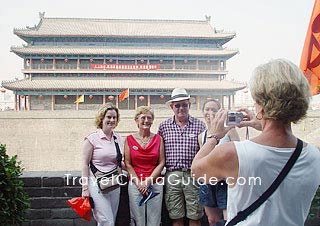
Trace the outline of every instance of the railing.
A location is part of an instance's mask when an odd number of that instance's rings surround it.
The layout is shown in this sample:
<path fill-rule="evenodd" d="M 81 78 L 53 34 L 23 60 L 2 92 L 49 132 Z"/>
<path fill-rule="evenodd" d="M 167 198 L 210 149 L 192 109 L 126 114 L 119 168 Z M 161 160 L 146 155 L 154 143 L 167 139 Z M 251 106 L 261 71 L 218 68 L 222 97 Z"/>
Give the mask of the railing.
<path fill-rule="evenodd" d="M 79 67 L 79 69 L 90 69 L 90 64 L 80 64 Z"/>
<path fill-rule="evenodd" d="M 196 70 L 196 65 L 184 65 L 176 64 L 175 67 L 176 70 Z"/>
<path fill-rule="evenodd" d="M 55 67 L 57 69 L 77 69 L 77 65 L 75 64 L 56 64 Z"/>
<path fill-rule="evenodd" d="M 160 69 L 173 69 L 173 65 L 171 64 L 161 64 L 160 67 Z"/>
<path fill-rule="evenodd" d="M 53 69 L 53 64 L 48 64 L 43 63 L 39 64 L 31 64 L 31 69 Z M 30 69 L 30 65 L 29 67 L 28 65 L 26 69 Z"/>
<path fill-rule="evenodd" d="M 200 70 L 219 70 L 219 66 L 217 65 L 199 65 L 198 68 Z"/>
<path fill-rule="evenodd" d="M 57 63 L 54 65 L 51 63 L 33 63 L 30 65 L 25 65 L 24 70 L 33 70 L 31 69 L 40 70 L 82 70 L 99 71 L 91 68 L 91 63 L 82 63 L 78 65 L 79 64 L 73 63 L 72 64 L 66 63 Z M 163 70 L 173 70 L 171 71 L 180 70 L 201 70 L 205 71 L 216 70 L 220 70 L 218 71 L 224 70 L 217 64 L 209 64 L 199 63 L 198 65 L 194 64 L 182 64 L 178 63 L 180 64 L 160 64 L 160 71 Z"/>

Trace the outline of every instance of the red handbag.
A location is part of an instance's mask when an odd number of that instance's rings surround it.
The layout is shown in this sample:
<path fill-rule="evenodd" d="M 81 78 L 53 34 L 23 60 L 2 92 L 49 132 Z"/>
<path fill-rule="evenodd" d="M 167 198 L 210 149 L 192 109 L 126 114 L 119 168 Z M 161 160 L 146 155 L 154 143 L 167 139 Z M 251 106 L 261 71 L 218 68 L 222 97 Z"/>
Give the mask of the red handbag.
<path fill-rule="evenodd" d="M 91 219 L 91 206 L 88 197 L 84 198 L 80 197 L 75 197 L 77 198 L 74 198 L 67 200 L 67 202 L 74 211 L 82 218 L 88 221 L 92 220 Z"/>

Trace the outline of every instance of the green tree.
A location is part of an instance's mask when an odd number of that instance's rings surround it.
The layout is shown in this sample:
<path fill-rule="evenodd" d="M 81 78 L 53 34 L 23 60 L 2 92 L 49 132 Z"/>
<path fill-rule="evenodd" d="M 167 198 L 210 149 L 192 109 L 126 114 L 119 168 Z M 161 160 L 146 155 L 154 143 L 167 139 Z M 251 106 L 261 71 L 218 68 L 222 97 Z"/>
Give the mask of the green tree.
<path fill-rule="evenodd" d="M 0 144 L 0 225 L 7 226 L 12 226 L 19 225 L 25 221 L 24 215 L 26 211 L 30 206 L 29 198 L 27 194 L 24 192 L 23 187 L 24 186 L 23 182 L 19 176 L 21 176 L 23 169 L 20 164 L 22 163 L 17 161 L 17 155 L 10 158 L 6 153 L 6 145 Z"/>
<path fill-rule="evenodd" d="M 314 219 L 319 215 L 317 215 L 320 211 L 320 187 L 319 187 L 313 200 L 311 206 L 308 218 L 310 220 Z"/>

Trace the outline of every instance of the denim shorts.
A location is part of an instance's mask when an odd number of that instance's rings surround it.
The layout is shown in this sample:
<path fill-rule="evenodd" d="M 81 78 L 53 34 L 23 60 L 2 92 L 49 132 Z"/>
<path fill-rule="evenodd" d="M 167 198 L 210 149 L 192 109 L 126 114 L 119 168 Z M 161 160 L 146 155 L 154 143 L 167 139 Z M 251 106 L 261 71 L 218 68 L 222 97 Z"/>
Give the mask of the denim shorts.
<path fill-rule="evenodd" d="M 201 185 L 199 189 L 199 201 L 202 205 L 210 207 L 216 207 L 220 209 L 226 209 L 227 207 L 227 185 L 225 181 L 226 180 L 221 180 L 215 185 L 205 184 L 207 185 Z"/>

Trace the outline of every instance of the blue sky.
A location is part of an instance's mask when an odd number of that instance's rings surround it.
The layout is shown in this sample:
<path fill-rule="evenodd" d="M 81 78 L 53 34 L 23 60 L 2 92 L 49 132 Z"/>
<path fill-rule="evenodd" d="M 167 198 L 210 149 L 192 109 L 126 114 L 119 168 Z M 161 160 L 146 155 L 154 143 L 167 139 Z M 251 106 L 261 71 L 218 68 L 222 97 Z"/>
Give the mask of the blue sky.
<path fill-rule="evenodd" d="M 31 0 L 27 1 L 15 0 L 11 0 L 2 2 L 0 10 L 0 26 L 1 30 L 0 43 L 0 80 L 10 80 L 16 77 L 21 78 L 22 59 L 10 52 L 10 47 L 16 45 L 21 46 L 24 42 L 13 34 L 13 28 L 21 28 L 38 24 L 39 20 L 38 12 L 46 12 L 45 17 L 72 17 L 95 18 L 164 19 L 181 19 L 204 20 L 206 15 L 211 16 L 211 26 L 228 31 L 235 31 L 237 35 L 235 39 L 226 44 L 225 47 L 239 49 L 240 53 L 232 58 L 227 63 L 227 69 L 229 70 L 228 79 L 232 78 L 239 81 L 248 81 L 254 67 L 271 59 L 278 58 L 286 58 L 299 65 L 301 53 L 313 6 L 315 0 L 187 0 L 163 0 L 159 1 L 147 0 L 119 0 L 115 1 L 105 0 L 93 0 L 89 1 L 79 0 L 55 0 Z"/>

